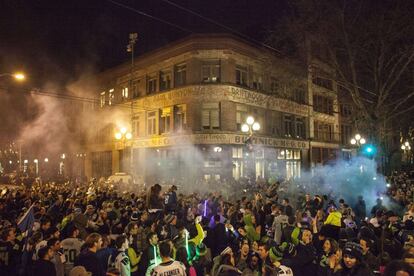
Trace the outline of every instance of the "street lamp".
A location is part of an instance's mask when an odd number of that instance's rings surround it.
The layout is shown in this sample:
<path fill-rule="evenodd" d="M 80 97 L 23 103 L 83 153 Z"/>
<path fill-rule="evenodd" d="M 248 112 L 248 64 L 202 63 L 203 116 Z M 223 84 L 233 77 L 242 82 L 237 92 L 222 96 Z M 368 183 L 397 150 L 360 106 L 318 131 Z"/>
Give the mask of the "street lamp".
<path fill-rule="evenodd" d="M 356 134 L 350 141 L 351 144 L 353 145 L 357 145 L 359 147 L 365 144 L 366 144 L 366 139 L 359 134 Z"/>
<path fill-rule="evenodd" d="M 123 146 L 123 152 L 126 148 L 126 141 L 132 139 L 132 133 L 128 131 L 126 127 L 122 127 L 120 130 L 115 133 L 115 139 L 122 142 Z M 132 163 L 131 161 L 130 163 L 130 168 L 132 174 Z M 131 157 L 130 158 L 132 157 L 132 145 L 131 148 L 131 154 L 130 152 Z M 130 160 L 132 161 L 132 159 Z"/>
<path fill-rule="evenodd" d="M 257 121 L 256 123 L 254 117 L 250 116 L 249 115 L 246 119 L 246 123 L 241 126 L 241 128 L 242 132 L 250 134 L 245 142 L 250 152 L 251 151 L 253 150 L 252 140 L 251 141 L 254 132 L 260 130 L 260 125 Z M 254 151 L 249 156 L 250 166 L 247 166 L 249 171 L 248 175 L 253 176 L 255 180 L 256 171 L 255 164 L 255 158 Z"/>
<path fill-rule="evenodd" d="M 20 81 L 24 81 L 26 77 L 25 76 L 24 74 L 20 72 L 15 72 L 17 73 L 2 73 L 1 72 L 0 77 L 13 77 L 15 80 Z"/>
<path fill-rule="evenodd" d="M 411 146 L 409 142 L 407 141 L 405 142 L 401 145 L 401 149 L 403 150 L 404 154 L 404 156 L 403 156 L 407 164 L 409 164 L 411 160 L 410 159 Z"/>

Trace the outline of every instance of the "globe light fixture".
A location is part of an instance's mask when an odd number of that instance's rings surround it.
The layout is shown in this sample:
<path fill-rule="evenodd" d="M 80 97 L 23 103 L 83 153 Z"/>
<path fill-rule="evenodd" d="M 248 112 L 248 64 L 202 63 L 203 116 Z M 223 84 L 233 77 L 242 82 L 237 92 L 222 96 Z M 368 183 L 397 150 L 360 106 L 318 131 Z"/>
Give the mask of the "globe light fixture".
<path fill-rule="evenodd" d="M 121 132 L 117 132 L 116 134 L 115 132 L 115 137 L 118 141 L 119 140 L 122 138 L 122 133 Z"/>
<path fill-rule="evenodd" d="M 120 129 L 120 130 L 122 134 L 125 134 L 127 132 L 127 128 L 123 127 Z"/>
<path fill-rule="evenodd" d="M 22 73 L 15 73 L 13 76 L 16 80 L 21 81 L 25 80 L 25 75 Z"/>
<path fill-rule="evenodd" d="M 34 163 L 38 164 L 36 163 L 38 163 L 38 159 L 34 159 Z"/>
<path fill-rule="evenodd" d="M 125 134 L 126 139 L 130 140 L 132 138 L 132 134 L 129 132 Z"/>
<path fill-rule="evenodd" d="M 355 145 L 357 143 L 356 139 L 352 138 L 354 139 L 350 139 L 352 140 L 350 141 L 352 145 Z"/>
<path fill-rule="evenodd" d="M 360 141 L 361 146 L 362 145 L 366 143 L 366 142 L 365 138 L 361 138 Z"/>
<path fill-rule="evenodd" d="M 254 118 L 252 116 L 248 116 L 246 120 L 246 123 L 249 125 L 253 125 L 254 121 Z"/>
<path fill-rule="evenodd" d="M 256 131 L 260 130 L 260 124 L 258 122 L 254 122 L 252 126 L 252 128 L 255 132 Z"/>
<path fill-rule="evenodd" d="M 249 125 L 245 124 L 243 124 L 241 128 L 242 132 L 246 132 L 245 133 L 249 132 Z"/>
<path fill-rule="evenodd" d="M 355 138 L 358 142 L 361 138 L 361 135 L 360 134 L 356 134 L 355 137 Z"/>
<path fill-rule="evenodd" d="M 48 158 L 45 158 L 44 161 L 45 162 L 47 163 L 49 161 Z"/>

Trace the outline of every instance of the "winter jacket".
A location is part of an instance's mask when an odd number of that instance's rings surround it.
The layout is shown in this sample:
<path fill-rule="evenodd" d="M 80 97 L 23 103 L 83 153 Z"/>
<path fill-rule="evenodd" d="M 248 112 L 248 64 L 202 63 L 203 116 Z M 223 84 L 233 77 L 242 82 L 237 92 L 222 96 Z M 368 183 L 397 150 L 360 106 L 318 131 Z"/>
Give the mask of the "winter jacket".
<path fill-rule="evenodd" d="M 96 254 L 96 253 L 93 252 L 87 249 L 83 251 L 82 251 L 79 256 L 77 260 L 75 261 L 74 266 L 84 266 L 86 270 L 92 273 L 92 276 L 103 276 L 107 275 L 101 264 Z"/>
<path fill-rule="evenodd" d="M 328 271 L 327 275 L 330 276 L 372 276 L 373 274 L 366 263 L 358 263 L 360 264 L 356 264 L 353 268 L 349 269 L 343 264 L 342 265 L 342 269 L 338 270 L 338 271 L 334 273 L 332 269 L 328 269 Z"/>
<path fill-rule="evenodd" d="M 341 220 L 342 216 L 340 212 L 338 211 L 334 211 L 330 213 L 324 223 L 325 224 L 333 225 L 334 226 L 341 227 Z"/>

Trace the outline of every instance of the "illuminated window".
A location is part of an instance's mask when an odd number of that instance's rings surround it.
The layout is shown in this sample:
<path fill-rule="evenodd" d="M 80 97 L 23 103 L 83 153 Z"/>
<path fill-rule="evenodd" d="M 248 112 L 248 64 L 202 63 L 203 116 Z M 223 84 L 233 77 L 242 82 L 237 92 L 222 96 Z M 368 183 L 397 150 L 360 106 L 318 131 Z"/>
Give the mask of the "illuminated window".
<path fill-rule="evenodd" d="M 154 111 L 152 112 L 148 112 L 147 117 L 147 134 L 149 135 L 153 135 L 157 134 L 156 127 L 156 112 Z"/>
<path fill-rule="evenodd" d="M 238 104 L 236 106 L 236 118 L 237 130 L 240 131 L 241 131 L 241 126 L 245 123 L 247 116 L 248 111 L 248 107 L 246 105 Z"/>
<path fill-rule="evenodd" d="M 110 89 L 109 92 L 108 106 L 109 105 L 115 104 L 114 103 L 114 97 L 115 97 L 114 93 L 114 89 Z"/>
<path fill-rule="evenodd" d="M 220 107 L 219 103 L 203 103 L 202 108 L 202 125 L 203 129 L 219 129 L 220 127 Z"/>
<path fill-rule="evenodd" d="M 105 93 L 106 95 L 105 91 L 103 92 L 101 92 L 100 95 L 100 107 L 104 107 L 106 102 L 106 97 Z"/>
<path fill-rule="evenodd" d="M 209 61 L 204 61 L 202 65 L 202 78 L 203 82 L 211 83 L 212 82 L 219 82 L 220 80 L 220 75 L 221 71 L 220 60 L 213 60 Z"/>
<path fill-rule="evenodd" d="M 160 110 L 160 133 L 167 133 L 171 131 L 171 109 L 169 106 L 168 108 L 164 108 Z"/>
<path fill-rule="evenodd" d="M 262 90 L 263 88 L 263 79 L 261 75 L 256 73 L 254 73 L 252 77 L 253 78 L 252 83 L 252 87 L 257 90 Z"/>
<path fill-rule="evenodd" d="M 122 99 L 128 99 L 128 93 L 129 95 L 128 87 L 124 87 L 123 89 L 122 87 L 121 96 L 122 94 Z"/>
<path fill-rule="evenodd" d="M 134 117 L 133 119 L 132 128 L 132 132 L 134 137 L 139 137 L 140 125 L 139 117 Z"/>
<path fill-rule="evenodd" d="M 175 131 L 180 131 L 185 129 L 186 123 L 186 105 L 184 104 L 180 105 L 178 105 L 174 106 L 174 127 Z"/>

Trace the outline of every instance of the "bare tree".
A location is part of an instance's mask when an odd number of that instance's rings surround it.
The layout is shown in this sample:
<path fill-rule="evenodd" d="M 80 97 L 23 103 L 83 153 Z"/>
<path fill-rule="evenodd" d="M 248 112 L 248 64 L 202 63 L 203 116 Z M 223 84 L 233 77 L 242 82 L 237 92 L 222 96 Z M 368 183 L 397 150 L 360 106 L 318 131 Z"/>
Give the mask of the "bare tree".
<path fill-rule="evenodd" d="M 290 0 L 287 14 L 283 22 L 270 31 L 269 42 L 288 54 L 304 59 L 309 64 L 309 53 L 319 52 L 319 58 L 336 72 L 335 79 L 343 91 L 347 91 L 356 108 L 360 128 L 364 128 L 371 139 L 384 146 L 390 134 L 402 116 L 410 115 L 414 109 L 414 91 L 413 87 L 414 67 L 414 2 L 401 0 L 386 1 L 364 0 Z"/>

